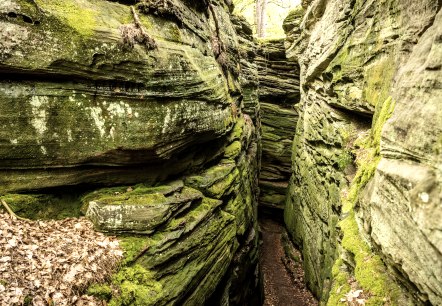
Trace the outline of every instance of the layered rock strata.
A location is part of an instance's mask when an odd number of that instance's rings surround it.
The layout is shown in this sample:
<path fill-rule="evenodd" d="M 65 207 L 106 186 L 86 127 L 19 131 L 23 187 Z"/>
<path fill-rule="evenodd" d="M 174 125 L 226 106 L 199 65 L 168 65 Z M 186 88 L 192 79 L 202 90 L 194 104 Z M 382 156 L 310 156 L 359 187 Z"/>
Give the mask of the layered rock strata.
<path fill-rule="evenodd" d="M 237 79 L 239 59 L 236 50 L 236 35 L 222 2 L 213 4 L 201 12 L 186 3 L 177 1 L 169 4 L 175 8 L 174 15 L 144 14 L 140 8 L 132 11 L 129 6 L 103 0 L 92 3 L 85 1 L 34 1 L 33 5 L 17 0 L 2 2 L 0 8 L 2 23 L 0 57 L 1 84 L 0 103 L 2 122 L 0 161 L 1 177 L 1 192 L 87 183 L 113 184 L 160 180 L 190 168 L 201 166 L 211 155 L 188 149 L 223 138 L 233 126 L 238 112 L 234 93 L 238 92 L 239 84 Z M 155 41 L 155 48 L 146 44 L 146 36 Z"/>
<path fill-rule="evenodd" d="M 285 221 L 293 238 L 302 248 L 307 280 L 311 289 L 328 305 L 339 305 L 345 294 L 361 290 L 359 298 L 369 305 L 402 305 L 441 304 L 442 247 L 441 242 L 441 161 L 440 138 L 442 126 L 440 106 L 441 60 L 440 32 L 442 23 L 441 19 L 440 2 L 434 0 L 416 1 L 329 1 L 315 0 L 292 12 L 286 21 L 288 58 L 299 63 L 302 93 L 299 119 L 293 147 L 293 171 L 285 214 Z"/>
<path fill-rule="evenodd" d="M 95 285 L 89 292 L 107 300 L 113 305 L 145 305 L 260 304 L 257 250 L 258 139 L 255 126 L 258 109 L 254 67 L 241 52 L 238 41 L 248 41 L 250 33 L 238 30 L 231 22 L 229 1 L 140 1 L 132 6 L 113 1 L 7 0 L 0 4 L 0 195 L 14 210 L 36 216 L 66 216 L 61 212 L 47 213 L 48 205 L 83 205 L 82 209 L 99 230 L 118 235 L 126 252 L 121 268 L 107 284 Z M 251 43 L 246 55 L 253 55 Z M 251 116 L 243 114 L 243 106 Z M 57 198 L 59 194 L 72 199 Z"/>
<path fill-rule="evenodd" d="M 296 106 L 299 101 L 299 66 L 295 62 L 287 60 L 285 54 L 284 39 L 261 41 L 259 47 L 257 60 L 259 79 L 259 94 L 262 141 L 262 158 L 260 176 L 260 207 L 283 209 L 285 203 L 287 187 L 291 172 L 291 156 L 292 144 L 298 116 Z"/>

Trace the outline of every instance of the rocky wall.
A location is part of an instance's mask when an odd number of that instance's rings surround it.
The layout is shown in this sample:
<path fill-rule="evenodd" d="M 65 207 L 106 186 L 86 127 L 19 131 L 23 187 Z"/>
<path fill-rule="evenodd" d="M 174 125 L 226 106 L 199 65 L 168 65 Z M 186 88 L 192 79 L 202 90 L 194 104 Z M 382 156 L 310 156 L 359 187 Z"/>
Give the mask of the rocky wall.
<path fill-rule="evenodd" d="M 293 138 L 298 117 L 298 113 L 295 108 L 299 100 L 299 67 L 296 62 L 286 60 L 283 38 L 271 40 L 260 41 L 256 62 L 258 66 L 259 84 L 259 99 L 261 124 L 262 158 L 259 184 L 260 188 L 259 202 L 261 207 L 283 210 L 285 202 L 288 183 L 291 172 L 291 153 Z"/>
<path fill-rule="evenodd" d="M 342 298 L 349 303 L 364 303 L 368 305 L 402 305 L 441 304 L 442 249 L 440 243 L 441 217 L 441 163 L 440 138 L 442 125 L 440 109 L 441 57 L 440 31 L 441 27 L 440 1 L 430 0 L 416 2 L 405 0 L 367 1 L 332 1 L 317 0 L 303 2 L 303 6 L 292 12 L 285 21 L 287 57 L 300 64 L 301 96 L 299 120 L 293 145 L 292 165 L 293 169 L 285 212 L 285 221 L 294 241 L 302 248 L 308 285 L 324 304 L 339 305 Z"/>
<path fill-rule="evenodd" d="M 238 72 L 238 60 L 236 35 L 222 1 L 200 11 L 182 2 L 169 2 L 170 12 L 153 10 L 144 14 L 141 6 L 132 11 L 130 6 L 102 0 L 92 3 L 85 1 L 36 1 L 31 5 L 26 1 L 2 1 L 0 8 L 2 21 L 0 57 L 1 85 L 0 107 L 2 112 L 1 152 L 0 166 L 1 192 L 90 183 L 110 184 L 160 180 L 200 165 L 213 156 L 189 149 L 224 137 L 233 126 L 238 112 L 234 93 L 239 91 Z"/>
<path fill-rule="evenodd" d="M 181 305 L 224 304 L 239 305 L 260 303 L 258 263 L 257 210 L 259 148 L 256 125 L 258 108 L 253 78 L 254 66 L 243 57 L 238 41 L 247 41 L 248 37 L 231 23 L 230 1 L 139 1 L 131 6 L 122 1 L 44 0 L 9 0 L 0 2 L 0 186 L 0 196 L 17 212 L 32 218 L 73 216 L 79 214 L 79 205 L 99 230 L 118 235 L 125 251 L 122 266 L 109 282 L 91 287 L 89 293 L 109 301 L 113 305 Z M 253 42 L 245 55 L 252 53 Z"/>

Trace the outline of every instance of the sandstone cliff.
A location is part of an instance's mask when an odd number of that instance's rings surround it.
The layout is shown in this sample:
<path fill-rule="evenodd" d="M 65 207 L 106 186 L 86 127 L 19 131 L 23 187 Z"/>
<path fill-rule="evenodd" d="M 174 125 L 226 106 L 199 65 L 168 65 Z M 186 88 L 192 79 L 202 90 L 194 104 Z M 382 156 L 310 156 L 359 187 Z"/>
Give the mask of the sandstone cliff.
<path fill-rule="evenodd" d="M 261 303 L 259 280 L 257 206 L 284 209 L 284 220 L 294 242 L 302 248 L 307 284 L 325 305 L 342 305 L 342 300 L 369 305 L 442 305 L 442 107 L 442 17 L 440 0 L 384 0 L 380 1 L 306 0 L 285 21 L 286 40 L 253 41 L 252 30 L 242 18 L 231 15 L 231 0 L 133 0 L 2 0 L 0 4 L 0 196 L 16 213 L 32 218 L 61 218 L 86 214 L 98 230 L 118 236 L 126 253 L 121 268 L 107 284 L 96 285 L 88 292 L 109 301 L 111 305 L 251 305 Z"/>
<path fill-rule="evenodd" d="M 260 169 L 260 195 L 259 202 L 261 207 L 283 209 L 285 204 L 286 192 L 291 172 L 291 157 L 292 143 L 298 116 L 295 106 L 299 101 L 299 67 L 296 63 L 287 60 L 285 54 L 284 40 L 278 39 L 276 40 L 260 41 L 257 60 L 259 81 L 259 96 L 262 143 L 262 160 Z"/>
<path fill-rule="evenodd" d="M 441 101 L 442 60 L 440 39 L 442 22 L 441 3 L 435 0 L 415 1 L 332 1 L 317 0 L 305 2 L 286 19 L 285 28 L 288 34 L 286 42 L 288 58 L 300 64 L 301 109 L 293 149 L 293 171 L 285 214 L 285 220 L 293 238 L 302 248 L 309 285 L 325 304 L 338 305 L 346 293 L 363 290 L 359 297 L 366 300 L 366 305 L 397 305 L 442 304 L 441 190 L 442 186 L 441 139 L 442 124 Z"/>
<path fill-rule="evenodd" d="M 15 211 L 31 217 L 62 217 L 79 214 L 79 205 L 99 230 L 119 235 L 125 250 L 125 258 L 122 267 L 108 284 L 94 289 L 92 293 L 110 300 L 111 305 L 182 305 L 259 303 L 257 212 L 258 164 L 259 157 L 256 124 L 258 109 L 254 66 L 241 52 L 238 40 L 245 41 L 253 47 L 246 25 L 234 26 L 231 21 L 230 1 L 138 1 L 37 0 L 6 0 L 0 2 L 0 195 Z M 242 112 L 243 105 L 251 117 Z"/>

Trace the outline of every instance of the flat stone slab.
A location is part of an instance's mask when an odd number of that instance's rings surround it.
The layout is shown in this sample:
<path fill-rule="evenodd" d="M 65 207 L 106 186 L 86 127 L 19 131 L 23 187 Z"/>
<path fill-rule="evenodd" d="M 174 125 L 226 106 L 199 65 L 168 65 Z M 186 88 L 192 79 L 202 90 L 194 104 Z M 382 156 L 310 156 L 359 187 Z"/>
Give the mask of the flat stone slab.
<path fill-rule="evenodd" d="M 128 188 L 126 192 L 122 192 L 115 191 L 112 195 L 112 188 L 105 189 L 100 192 L 96 192 L 96 196 L 85 196 L 88 200 L 87 205 L 86 215 L 94 224 L 98 230 L 108 232 L 126 232 L 144 234 L 150 234 L 160 225 L 164 223 L 168 220 L 176 213 L 189 207 L 192 202 L 203 198 L 202 193 L 197 190 L 187 187 L 183 187 L 181 182 L 181 188 L 174 190 L 179 183 L 157 187 L 139 187 L 134 189 Z"/>

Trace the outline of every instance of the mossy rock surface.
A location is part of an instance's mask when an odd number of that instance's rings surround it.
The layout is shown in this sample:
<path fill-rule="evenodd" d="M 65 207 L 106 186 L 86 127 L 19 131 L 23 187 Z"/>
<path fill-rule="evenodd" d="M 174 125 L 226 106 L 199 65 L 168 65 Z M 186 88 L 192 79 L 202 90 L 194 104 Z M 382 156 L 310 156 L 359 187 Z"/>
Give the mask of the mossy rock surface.
<path fill-rule="evenodd" d="M 125 255 L 121 267 L 108 284 L 91 286 L 89 293 L 105 298 L 110 305 L 203 305 L 213 297 L 229 292 L 236 299 L 246 302 L 257 288 L 253 271 L 257 269 L 258 240 L 256 224 L 257 216 L 257 177 L 256 149 L 252 142 L 253 137 L 248 138 L 249 129 L 244 122 L 233 130 L 228 137 L 232 143 L 239 143 L 249 150 L 241 150 L 235 160 L 224 159 L 197 175 L 188 175 L 186 179 L 152 187 L 145 185 L 113 187 L 100 190 L 87 194 L 83 198 L 88 204 L 88 215 L 96 224 L 99 230 L 118 232 Z M 125 230 L 103 227 L 96 219 L 97 205 L 101 209 L 104 222 L 111 220 L 111 227 L 119 223 L 114 220 L 117 216 L 124 216 L 128 222 Z M 241 280 L 244 290 L 239 291 L 230 284 Z M 109 288 L 112 288 L 112 295 L 108 296 Z"/>
<path fill-rule="evenodd" d="M 299 119 L 293 145 L 292 173 L 284 216 L 286 224 L 293 239 L 302 246 L 307 283 L 324 304 L 339 305 L 345 294 L 356 288 L 363 290 L 366 305 L 421 305 L 427 303 L 440 304 L 440 279 L 433 277 L 435 269 L 441 276 L 440 244 L 435 244 L 437 234 L 429 228 L 439 228 L 435 220 L 441 217 L 434 203 L 440 202 L 440 130 L 442 125 L 440 113 L 435 106 L 439 97 L 440 63 L 440 44 L 433 41 L 441 30 L 440 15 L 437 0 L 426 0 L 418 3 L 410 0 L 375 2 L 358 1 L 305 2 L 304 8 L 290 14 L 285 23 L 288 34 L 286 42 L 288 58 L 299 63 L 302 94 L 299 110 Z"/>
<path fill-rule="evenodd" d="M 7 194 L 0 197 L 1 200 L 5 201 L 8 205 L 18 216 L 33 220 L 61 219 L 72 217 L 79 217 L 81 214 L 81 202 L 80 198 L 81 194 L 69 193 L 70 194 L 62 193 L 56 194 Z M 0 206 L 0 209 L 3 210 L 3 206 Z"/>
<path fill-rule="evenodd" d="M 182 182 L 178 182 L 158 187 L 151 187 L 139 186 L 132 189 L 130 187 L 123 191 L 114 191 L 119 188 L 106 189 L 94 192 L 92 195 L 86 195 L 84 198 L 87 202 L 86 216 L 95 224 L 96 228 L 102 231 L 111 232 L 152 233 L 156 227 L 164 223 L 174 214 L 187 208 L 194 202 L 202 199 L 203 195 L 197 190 L 187 187 L 183 187 Z"/>
<path fill-rule="evenodd" d="M 146 172 L 142 164 L 154 169 L 154 164 L 169 163 L 178 156 L 192 155 L 193 147 L 221 138 L 229 132 L 237 118 L 232 106 L 236 102 L 229 92 L 229 86 L 239 86 L 236 78 L 228 82 L 208 43 L 213 31 L 207 17 L 198 18 L 198 12 L 180 2 L 176 4 L 185 26 L 180 27 L 177 20 L 138 13 L 141 24 L 158 46 L 154 50 L 138 43 L 131 46 L 124 45 L 122 28 L 135 22 L 130 6 L 110 1 L 86 1 L 82 0 L 40 1 L 11 0 L 0 5 L 0 69 L 4 77 L 0 83 L 0 110 L 3 115 L 1 119 L 0 146 L 0 192 L 4 193 L 85 183 L 90 184 L 131 184 L 145 180 L 162 180 L 160 171 Z M 217 15 L 226 35 L 225 44 L 235 50 L 234 30 L 223 8 L 219 6 Z M 164 173 L 174 176 L 192 166 L 190 161 L 172 165 Z M 123 167 L 132 168 L 131 173 L 121 174 Z M 228 59 L 234 54 L 226 54 Z"/>

